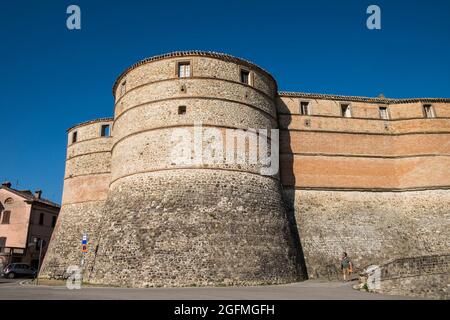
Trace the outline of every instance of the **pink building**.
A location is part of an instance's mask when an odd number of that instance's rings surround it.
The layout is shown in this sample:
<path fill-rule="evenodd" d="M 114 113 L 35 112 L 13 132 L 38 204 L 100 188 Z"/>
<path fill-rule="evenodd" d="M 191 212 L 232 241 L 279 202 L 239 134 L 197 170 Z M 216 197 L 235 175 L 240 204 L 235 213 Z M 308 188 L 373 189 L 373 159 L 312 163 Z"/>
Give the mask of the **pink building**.
<path fill-rule="evenodd" d="M 0 187 L 0 268 L 9 263 L 16 262 L 22 262 L 27 263 L 37 268 L 39 259 L 40 245 L 42 242 L 42 258 L 44 256 L 59 214 L 60 209 L 59 205 L 41 197 L 42 192 L 38 189 L 34 194 L 28 190 L 18 190 L 11 188 L 11 183 L 5 182 Z"/>

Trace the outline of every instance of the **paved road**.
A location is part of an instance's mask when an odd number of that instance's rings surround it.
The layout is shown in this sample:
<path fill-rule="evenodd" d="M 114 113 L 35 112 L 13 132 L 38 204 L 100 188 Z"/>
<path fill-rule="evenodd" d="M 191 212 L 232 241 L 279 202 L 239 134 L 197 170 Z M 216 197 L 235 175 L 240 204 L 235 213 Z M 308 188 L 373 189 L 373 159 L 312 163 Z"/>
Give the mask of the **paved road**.
<path fill-rule="evenodd" d="M 151 288 L 141 289 L 98 287 L 84 287 L 78 290 L 71 290 L 61 286 L 36 286 L 24 283 L 24 280 L 12 280 L 0 279 L 0 300 L 12 299 L 27 300 L 43 299 L 47 300 L 58 299 L 69 300 L 92 299 L 172 299 L 212 300 L 219 299 L 227 300 L 231 299 L 242 300 L 252 299 L 259 300 L 272 299 L 276 300 L 291 299 L 305 299 L 309 300 L 334 299 L 376 300 L 381 299 L 406 299 L 402 297 L 398 297 L 361 292 L 352 289 L 351 283 L 307 281 L 284 285 L 249 287 L 213 287 L 191 288 Z"/>

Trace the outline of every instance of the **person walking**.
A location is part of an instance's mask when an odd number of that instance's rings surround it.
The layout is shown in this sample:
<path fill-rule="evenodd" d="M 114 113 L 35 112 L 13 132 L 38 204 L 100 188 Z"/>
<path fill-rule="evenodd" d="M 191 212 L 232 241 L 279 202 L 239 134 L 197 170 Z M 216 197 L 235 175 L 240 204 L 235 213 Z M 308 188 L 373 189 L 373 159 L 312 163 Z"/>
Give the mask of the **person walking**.
<path fill-rule="evenodd" d="M 350 280 L 350 276 L 353 271 L 353 265 L 346 252 L 343 252 L 340 263 L 341 263 L 341 269 L 343 273 L 343 277 L 344 281 L 348 281 Z"/>

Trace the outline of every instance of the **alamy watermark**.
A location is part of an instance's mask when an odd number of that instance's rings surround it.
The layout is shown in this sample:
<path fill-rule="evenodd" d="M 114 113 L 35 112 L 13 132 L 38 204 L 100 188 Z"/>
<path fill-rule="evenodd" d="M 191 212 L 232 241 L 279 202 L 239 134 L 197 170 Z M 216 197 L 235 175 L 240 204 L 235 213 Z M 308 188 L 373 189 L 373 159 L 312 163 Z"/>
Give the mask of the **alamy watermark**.
<path fill-rule="evenodd" d="M 371 15 L 367 18 L 366 25 L 369 30 L 380 30 L 381 28 L 381 10 L 379 6 L 377 5 L 371 5 L 367 8 L 366 13 Z"/>
<path fill-rule="evenodd" d="M 81 289 L 82 283 L 82 268 L 79 268 L 81 267 L 76 265 L 72 265 L 68 267 L 66 271 L 69 275 L 66 281 L 66 287 L 70 290 L 77 289 Z"/>
<path fill-rule="evenodd" d="M 261 175 L 265 175 L 272 176 L 278 174 L 279 164 L 279 133 L 278 129 L 228 129 L 222 130 L 215 127 L 203 127 L 201 122 L 196 122 L 192 130 L 185 128 L 178 128 L 173 130 L 171 138 L 172 147 L 170 152 L 169 165 L 186 166 L 225 165 L 245 165 L 257 167 Z"/>
<path fill-rule="evenodd" d="M 379 290 L 381 287 L 381 270 L 380 266 L 376 265 L 372 265 L 365 269 L 365 271 L 367 278 L 366 282 L 369 290 Z"/>
<path fill-rule="evenodd" d="M 66 18 L 66 27 L 70 30 L 80 30 L 81 28 L 81 10 L 79 6 L 77 5 L 71 5 L 67 7 L 66 13 L 70 15 Z"/>

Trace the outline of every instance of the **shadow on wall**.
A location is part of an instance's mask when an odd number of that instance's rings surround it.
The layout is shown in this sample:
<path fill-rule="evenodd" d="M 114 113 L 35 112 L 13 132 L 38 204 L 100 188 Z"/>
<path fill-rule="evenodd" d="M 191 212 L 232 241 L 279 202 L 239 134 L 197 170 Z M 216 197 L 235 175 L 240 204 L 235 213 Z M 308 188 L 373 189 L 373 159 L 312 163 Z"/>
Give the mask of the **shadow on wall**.
<path fill-rule="evenodd" d="M 294 174 L 293 161 L 290 132 L 288 130 L 282 131 L 282 127 L 280 124 L 280 119 L 279 115 L 282 114 L 286 116 L 282 126 L 287 127 L 291 121 L 290 111 L 284 102 L 280 99 L 277 104 L 278 106 L 278 127 L 280 130 L 280 146 L 279 150 L 280 156 L 280 186 L 281 184 L 283 198 L 287 214 L 290 230 L 294 244 L 294 246 L 297 251 L 296 258 L 296 262 L 299 274 L 303 275 L 304 279 L 308 279 L 308 274 L 303 250 L 295 214 L 295 187 L 296 183 Z M 282 163 L 281 161 L 282 156 L 284 160 Z"/>

